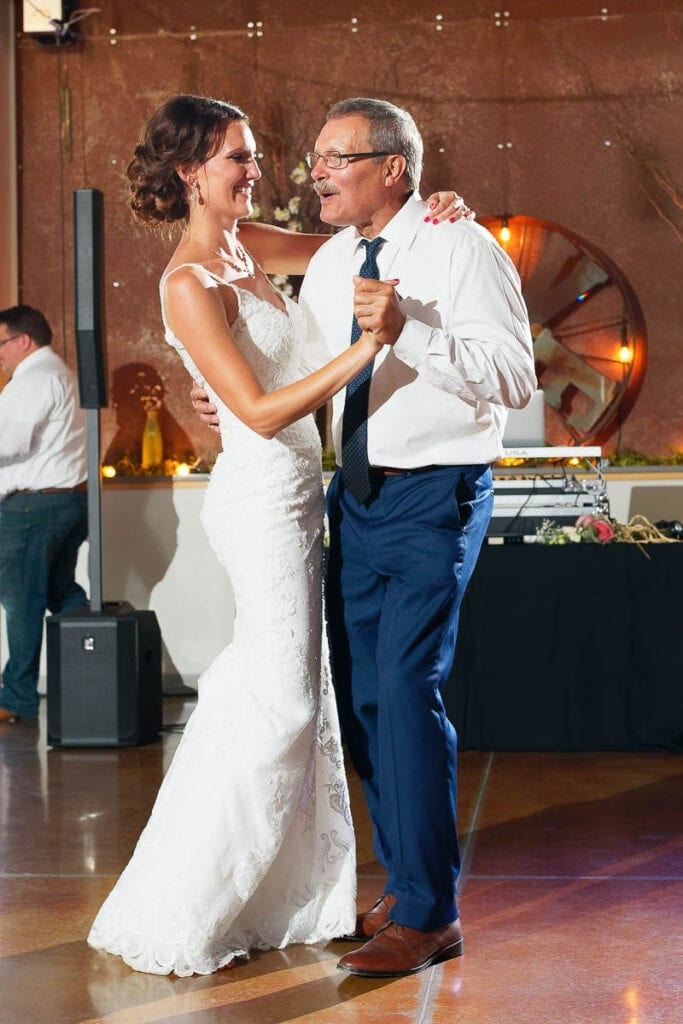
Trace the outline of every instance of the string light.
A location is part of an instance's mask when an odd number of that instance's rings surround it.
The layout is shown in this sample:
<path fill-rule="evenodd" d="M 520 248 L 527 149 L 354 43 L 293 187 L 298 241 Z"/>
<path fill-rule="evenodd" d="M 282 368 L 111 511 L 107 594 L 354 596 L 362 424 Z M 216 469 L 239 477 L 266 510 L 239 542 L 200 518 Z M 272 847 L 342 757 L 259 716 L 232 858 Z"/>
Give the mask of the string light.
<path fill-rule="evenodd" d="M 511 233 L 508 222 L 508 215 L 504 214 L 501 218 L 501 226 L 498 233 L 500 241 L 504 244 L 510 241 Z"/>

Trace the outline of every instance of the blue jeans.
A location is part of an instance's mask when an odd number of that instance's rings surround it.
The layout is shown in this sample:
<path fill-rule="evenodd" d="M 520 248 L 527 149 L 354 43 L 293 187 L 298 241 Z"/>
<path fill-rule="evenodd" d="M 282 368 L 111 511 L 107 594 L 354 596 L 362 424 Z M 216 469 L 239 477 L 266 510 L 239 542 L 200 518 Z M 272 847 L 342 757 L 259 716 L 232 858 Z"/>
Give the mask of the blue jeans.
<path fill-rule="evenodd" d="M 386 891 L 396 897 L 391 920 L 424 931 L 441 927 L 458 917 L 455 893 L 460 864 L 456 827 L 457 779 L 457 736 L 447 717 L 441 694 L 453 661 L 460 606 L 490 520 L 493 502 L 491 472 L 488 466 L 449 466 L 379 479 L 369 501 L 361 506 L 345 490 L 339 472 L 327 489 L 330 536 L 327 587 L 328 616 L 335 684 L 344 740 L 363 785 L 373 825 L 375 853 L 387 872 Z"/>
<path fill-rule="evenodd" d="M 3 669 L 0 706 L 22 718 L 37 718 L 39 703 L 37 688 L 45 611 L 56 613 L 88 602 L 83 588 L 74 581 L 78 550 L 87 536 L 87 493 L 81 492 L 48 494 L 32 493 L 14 493 L 0 502 L 0 603 L 5 609 L 9 657 Z"/>

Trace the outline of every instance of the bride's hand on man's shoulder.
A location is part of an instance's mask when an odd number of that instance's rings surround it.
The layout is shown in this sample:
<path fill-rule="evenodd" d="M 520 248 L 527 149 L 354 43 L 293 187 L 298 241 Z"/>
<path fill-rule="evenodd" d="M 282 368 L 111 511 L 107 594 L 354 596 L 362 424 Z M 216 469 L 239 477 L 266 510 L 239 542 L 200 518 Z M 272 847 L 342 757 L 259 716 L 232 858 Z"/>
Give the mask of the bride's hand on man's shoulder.
<path fill-rule="evenodd" d="M 430 195 L 427 200 L 428 212 L 425 221 L 436 225 L 447 219 L 451 224 L 463 217 L 468 220 L 472 220 L 476 217 L 476 213 L 468 207 L 463 198 L 453 191 L 438 191 Z"/>
<path fill-rule="evenodd" d="M 193 408 L 201 420 L 208 426 L 217 431 L 219 430 L 220 421 L 218 415 L 216 406 L 210 400 L 207 392 L 202 386 L 194 382 L 190 391 L 190 396 Z"/>

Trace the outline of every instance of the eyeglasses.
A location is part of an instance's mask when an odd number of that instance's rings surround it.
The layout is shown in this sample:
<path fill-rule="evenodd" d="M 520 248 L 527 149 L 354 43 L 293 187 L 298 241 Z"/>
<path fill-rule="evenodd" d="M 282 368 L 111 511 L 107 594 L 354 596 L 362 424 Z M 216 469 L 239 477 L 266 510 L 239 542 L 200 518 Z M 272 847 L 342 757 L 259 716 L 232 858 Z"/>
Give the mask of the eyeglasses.
<path fill-rule="evenodd" d="M 24 332 L 20 332 L 7 338 L 0 340 L 0 349 L 5 345 L 11 341 L 17 339 L 15 338 L 21 337 Z"/>
<path fill-rule="evenodd" d="M 388 152 L 377 152 L 351 153 L 343 154 L 336 151 L 328 151 L 322 154 L 314 151 L 305 154 L 304 158 L 309 169 L 313 169 L 318 160 L 322 160 L 327 167 L 333 169 L 338 169 L 346 167 L 349 162 L 375 157 L 382 157 L 392 155 Z"/>

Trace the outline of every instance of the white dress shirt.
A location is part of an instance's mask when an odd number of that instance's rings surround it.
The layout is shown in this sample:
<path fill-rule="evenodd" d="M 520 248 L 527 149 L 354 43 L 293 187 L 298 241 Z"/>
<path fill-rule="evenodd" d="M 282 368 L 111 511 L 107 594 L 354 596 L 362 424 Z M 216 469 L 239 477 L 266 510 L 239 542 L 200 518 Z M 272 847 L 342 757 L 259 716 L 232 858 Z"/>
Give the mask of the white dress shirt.
<path fill-rule="evenodd" d="M 368 449 L 370 465 L 405 468 L 437 464 L 453 465 L 491 463 L 500 457 L 507 408 L 524 408 L 537 389 L 529 321 L 515 266 L 487 229 L 464 219 L 435 226 L 424 222 L 427 206 L 415 193 L 379 234 L 386 240 L 377 255 L 381 280 L 399 278 L 397 289 L 407 321 L 393 349 L 385 346 L 375 359 L 369 400 Z M 350 226 L 325 243 L 311 261 L 301 290 L 300 303 L 307 316 L 310 336 L 305 350 L 306 373 L 349 345 L 352 321 L 353 275 L 358 273 L 365 251 L 358 232 Z M 332 431 L 337 459 L 341 461 L 341 420 L 345 394 L 344 389 L 334 398 Z"/>
<path fill-rule="evenodd" d="M 0 499 L 16 490 L 38 490 L 49 487 L 70 488 L 85 481 L 87 474 L 86 433 L 85 412 L 79 407 L 76 381 L 72 372 L 50 346 L 44 346 L 32 352 L 17 365 L 11 378 L 0 393 Z"/>

